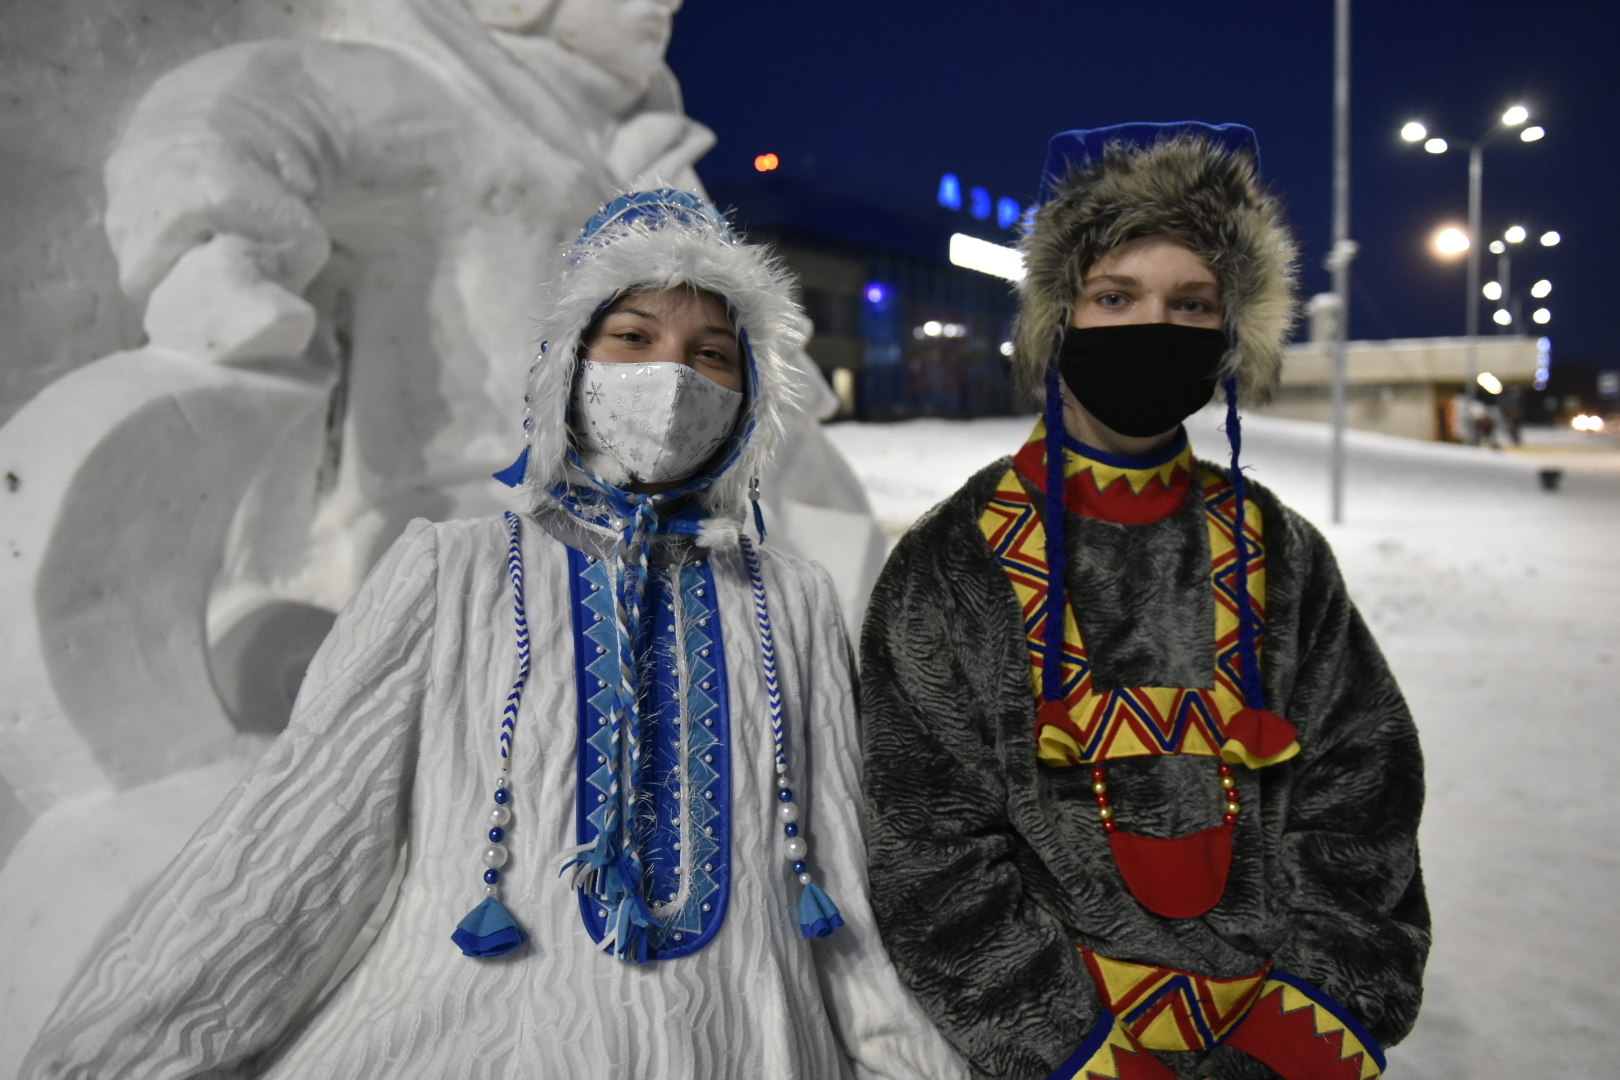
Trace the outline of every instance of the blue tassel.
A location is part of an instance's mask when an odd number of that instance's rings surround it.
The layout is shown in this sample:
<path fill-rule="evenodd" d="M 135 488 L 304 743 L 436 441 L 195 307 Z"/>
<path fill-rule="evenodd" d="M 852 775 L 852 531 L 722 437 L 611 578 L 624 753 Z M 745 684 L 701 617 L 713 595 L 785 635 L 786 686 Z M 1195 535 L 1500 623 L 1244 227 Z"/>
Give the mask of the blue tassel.
<path fill-rule="evenodd" d="M 531 448 L 526 445 L 519 456 L 512 465 L 491 475 L 506 486 L 515 488 L 523 482 L 525 477 Z"/>
<path fill-rule="evenodd" d="M 1064 701 L 1062 685 L 1062 655 L 1065 620 L 1066 550 L 1064 509 L 1066 452 L 1062 389 L 1058 366 L 1055 360 L 1048 368 L 1045 406 L 1047 487 L 1045 523 L 1048 571 L 1047 607 L 1043 647 L 1042 698 L 1044 702 Z"/>
<path fill-rule="evenodd" d="M 762 543 L 766 540 L 766 529 L 760 505 L 757 499 L 753 503 L 753 513 L 757 531 Z"/>
<path fill-rule="evenodd" d="M 843 926 L 844 922 L 836 906 L 820 886 L 813 882 L 804 887 L 799 906 L 799 917 L 803 935 L 807 938 L 826 937 L 832 934 L 836 928 Z"/>
<path fill-rule="evenodd" d="M 1239 603 L 1239 642 L 1241 661 L 1240 684 L 1247 707 L 1263 710 L 1267 708 L 1258 659 L 1258 631 L 1248 584 L 1248 543 L 1244 533 L 1247 503 L 1246 482 L 1240 461 L 1242 439 L 1238 400 L 1238 385 L 1235 377 L 1228 376 L 1223 383 L 1227 404 L 1226 432 L 1231 450 L 1231 464 L 1229 479 L 1234 495 L 1234 512 L 1235 586 Z"/>
<path fill-rule="evenodd" d="M 450 938 L 468 956 L 479 958 L 497 957 L 518 947 L 526 941 L 526 936 L 503 906 L 493 897 L 486 897 L 484 901 L 466 915 Z"/>

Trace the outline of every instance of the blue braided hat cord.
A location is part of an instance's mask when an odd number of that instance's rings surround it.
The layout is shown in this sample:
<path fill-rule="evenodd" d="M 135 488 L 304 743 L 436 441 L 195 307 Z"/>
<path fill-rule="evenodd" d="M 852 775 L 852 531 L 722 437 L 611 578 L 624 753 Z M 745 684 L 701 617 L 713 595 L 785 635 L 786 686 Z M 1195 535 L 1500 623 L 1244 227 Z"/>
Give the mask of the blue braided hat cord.
<path fill-rule="evenodd" d="M 1042 680 L 1043 701 L 1062 702 L 1062 653 L 1065 627 L 1066 563 L 1064 505 L 1064 464 L 1065 460 L 1062 382 L 1055 359 L 1048 369 L 1044 424 L 1046 429 L 1046 510 L 1045 517 L 1048 575 Z"/>
<path fill-rule="evenodd" d="M 610 914 L 603 944 L 621 959 L 641 963 L 647 959 L 647 930 L 658 923 L 643 895 L 644 867 L 632 833 L 633 810 L 641 771 L 641 723 L 638 674 L 634 652 L 642 624 L 652 535 L 657 531 L 660 507 L 678 493 L 642 494 L 616 491 L 612 492 L 630 513 L 620 523 L 622 530 L 614 554 L 613 588 L 618 670 L 610 716 L 611 775 L 604 826 L 590 846 L 573 854 L 563 868 L 564 875 L 573 869 L 572 884 L 595 898 Z"/>
<path fill-rule="evenodd" d="M 1228 376 L 1223 383 L 1227 406 L 1226 431 L 1231 451 L 1230 481 L 1234 495 L 1235 586 L 1239 602 L 1239 642 L 1242 661 L 1241 680 L 1246 706 L 1262 710 L 1267 707 L 1257 652 L 1257 629 L 1248 580 L 1249 544 L 1245 534 L 1246 484 L 1240 463 L 1242 437 L 1238 405 L 1238 389 L 1235 376 Z"/>

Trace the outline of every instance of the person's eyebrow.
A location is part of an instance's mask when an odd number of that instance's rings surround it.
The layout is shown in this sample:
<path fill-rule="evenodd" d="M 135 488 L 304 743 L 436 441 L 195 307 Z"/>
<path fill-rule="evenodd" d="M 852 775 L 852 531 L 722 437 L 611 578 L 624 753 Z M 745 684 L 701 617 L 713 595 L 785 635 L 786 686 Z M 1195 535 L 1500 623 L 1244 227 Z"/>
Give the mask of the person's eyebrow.
<path fill-rule="evenodd" d="M 623 306 L 616 309 L 609 314 L 628 314 L 638 316 L 653 321 L 660 321 L 656 315 L 644 310 L 628 306 Z"/>
<path fill-rule="evenodd" d="M 707 325 L 702 328 L 702 332 L 709 335 L 719 336 L 734 339 L 738 336 L 734 328 L 715 325 Z"/>
<path fill-rule="evenodd" d="M 1089 284 L 1099 281 L 1104 281 L 1127 286 L 1140 286 L 1140 280 L 1129 275 L 1107 274 L 1099 274 L 1085 278 L 1082 284 Z"/>

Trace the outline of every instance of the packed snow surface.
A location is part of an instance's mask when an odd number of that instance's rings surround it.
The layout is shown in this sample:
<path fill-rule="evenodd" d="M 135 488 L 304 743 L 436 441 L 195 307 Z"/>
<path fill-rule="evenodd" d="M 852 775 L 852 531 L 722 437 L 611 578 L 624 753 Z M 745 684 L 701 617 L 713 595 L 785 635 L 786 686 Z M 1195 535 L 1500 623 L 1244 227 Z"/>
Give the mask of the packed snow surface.
<path fill-rule="evenodd" d="M 1393 1080 L 1611 1077 L 1613 1029 L 1620 1010 L 1620 941 L 1613 910 L 1620 895 L 1620 741 L 1608 730 L 1620 717 L 1620 447 L 1611 441 L 1544 431 L 1522 451 L 1505 453 L 1349 432 L 1343 525 L 1331 524 L 1328 491 L 1329 429 L 1318 424 L 1254 416 L 1242 425 L 1246 471 L 1321 528 L 1332 542 L 1353 595 L 1400 680 L 1422 734 L 1427 768 L 1427 807 L 1420 837 L 1435 931 L 1424 1008 L 1412 1037 L 1389 1053 Z M 878 519 L 895 534 L 980 468 L 1026 440 L 1034 418 L 831 425 L 828 430 L 866 485 Z M 1189 422 L 1195 453 L 1223 462 L 1229 455 L 1219 410 L 1209 409 Z M 1542 490 L 1537 474 L 1548 467 L 1563 470 L 1558 491 Z"/>

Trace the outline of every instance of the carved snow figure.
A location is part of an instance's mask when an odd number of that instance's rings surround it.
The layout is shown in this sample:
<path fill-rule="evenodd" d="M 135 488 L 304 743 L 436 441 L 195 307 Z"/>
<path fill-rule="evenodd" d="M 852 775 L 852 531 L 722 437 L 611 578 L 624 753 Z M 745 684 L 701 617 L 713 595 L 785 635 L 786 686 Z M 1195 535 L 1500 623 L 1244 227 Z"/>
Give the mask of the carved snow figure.
<path fill-rule="evenodd" d="M 555 252 L 613 191 L 656 183 L 700 191 L 692 165 L 714 142 L 709 130 L 684 116 L 677 84 L 662 60 L 676 0 L 354 0 L 321 13 L 320 38 L 249 41 L 204 54 L 162 77 L 140 101 L 106 166 L 107 226 L 125 292 L 143 307 L 148 346 L 93 362 L 50 385 L 0 429 L 0 461 L 19 478 L 0 524 L 11 556 L 0 562 L 0 772 L 34 821 L 0 869 L 0 1073 L 6 1073 L 115 913 L 131 902 L 283 724 L 307 662 L 361 577 L 409 520 L 489 514 L 506 504 L 488 473 L 506 463 L 518 420 L 513 393 L 536 345 L 532 316 Z M 774 541 L 829 563 L 848 617 L 856 618 L 883 548 L 857 483 L 808 415 L 796 415 L 783 466 L 762 478 Z M 800 379 L 812 415 L 836 404 L 818 379 Z M 100 855 L 84 858 L 84 836 L 94 836 Z"/>

